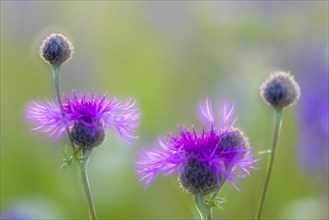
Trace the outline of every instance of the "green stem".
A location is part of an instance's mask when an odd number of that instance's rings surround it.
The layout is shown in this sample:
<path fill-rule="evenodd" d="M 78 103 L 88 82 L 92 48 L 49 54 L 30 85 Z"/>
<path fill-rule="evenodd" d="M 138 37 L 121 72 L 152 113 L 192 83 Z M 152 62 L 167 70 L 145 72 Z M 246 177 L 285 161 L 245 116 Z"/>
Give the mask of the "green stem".
<path fill-rule="evenodd" d="M 275 112 L 275 126 L 273 138 L 272 147 L 272 153 L 271 151 L 269 162 L 267 167 L 267 171 L 263 187 L 261 195 L 261 197 L 257 213 L 256 219 L 259 220 L 261 217 L 264 203 L 268 187 L 272 170 L 275 157 L 275 151 L 277 143 L 281 125 L 282 117 L 282 110 L 280 109 L 276 109 Z"/>
<path fill-rule="evenodd" d="M 81 148 L 83 149 L 83 157 L 81 163 L 78 163 L 78 167 L 82 181 L 83 186 L 87 201 L 90 218 L 90 219 L 95 220 L 96 220 L 96 214 L 94 205 L 90 188 L 87 174 L 86 169 L 90 154 L 91 154 L 91 150 L 85 148 Z M 59 84 L 59 77 L 60 65 L 58 66 L 54 66 L 53 71 L 53 79 L 56 92 L 56 94 L 59 106 L 63 117 L 65 117 L 65 115 L 63 105 L 61 98 Z M 66 131 L 72 151 L 74 155 L 74 159 L 78 159 L 76 148 L 67 125 L 65 125 L 66 127 Z"/>
<path fill-rule="evenodd" d="M 205 197 L 203 195 L 197 194 L 193 196 L 195 197 L 194 198 L 195 204 L 200 215 L 202 220 L 210 220 L 212 219 L 211 208 L 206 204 Z"/>
<path fill-rule="evenodd" d="M 96 214 L 95 207 L 94 205 L 92 196 L 89 183 L 87 172 L 87 166 L 89 159 L 89 157 L 93 149 L 83 148 L 83 157 L 81 163 L 79 167 L 80 174 L 82 181 L 85 194 L 87 202 L 89 214 L 91 220 L 95 220 L 97 219 Z"/>
<path fill-rule="evenodd" d="M 56 94 L 59 106 L 63 117 L 65 117 L 64 109 L 63 106 L 60 93 L 59 82 L 59 77 L 60 65 L 56 66 L 54 66 L 53 71 L 53 79 L 56 92 Z M 70 144 L 72 151 L 75 152 L 75 148 L 76 149 L 72 138 L 70 134 L 69 128 L 65 125 L 66 127 L 66 131 Z"/>

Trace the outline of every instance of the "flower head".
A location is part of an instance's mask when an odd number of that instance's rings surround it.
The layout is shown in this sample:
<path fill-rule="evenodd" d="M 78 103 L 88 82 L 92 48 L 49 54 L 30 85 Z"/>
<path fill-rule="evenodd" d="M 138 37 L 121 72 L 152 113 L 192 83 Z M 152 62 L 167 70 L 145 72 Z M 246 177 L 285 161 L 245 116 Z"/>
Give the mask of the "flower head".
<path fill-rule="evenodd" d="M 80 94 L 73 92 L 73 97 L 64 96 L 63 109 L 62 113 L 60 109 L 55 101 L 45 101 L 39 100 L 34 102 L 28 106 L 26 117 L 36 123 L 38 125 L 34 129 L 42 132 L 49 133 L 49 136 L 55 135 L 58 138 L 65 130 L 67 126 L 70 130 L 72 138 L 77 145 L 85 147 L 94 147 L 100 145 L 103 141 L 105 137 L 105 129 L 113 127 L 116 128 L 124 140 L 129 143 L 130 138 L 137 138 L 134 134 L 134 129 L 139 125 L 138 121 L 140 114 L 138 110 L 135 106 L 135 101 L 128 99 L 125 101 L 119 101 L 116 97 L 110 100 L 106 98 L 105 94 L 95 94 L 93 91 L 89 96 L 86 93 Z"/>
<path fill-rule="evenodd" d="M 58 66 L 61 65 L 71 58 L 73 52 L 73 48 L 72 44 L 65 36 L 61 34 L 56 34 L 54 33 L 50 35 L 45 39 L 40 47 L 40 54 L 41 58 L 45 60 L 45 62 L 46 62 L 54 66 Z"/>
<path fill-rule="evenodd" d="M 248 168 L 255 169 L 253 165 L 256 161 L 251 153 L 252 149 L 249 147 L 248 140 L 241 131 L 233 126 L 237 118 L 232 118 L 234 106 L 229 109 L 229 105 L 225 102 L 223 116 L 220 124 L 216 123 L 211 104 L 208 98 L 204 104 L 200 105 L 200 109 L 201 115 L 205 124 L 201 132 L 197 132 L 194 128 L 190 129 L 183 126 L 179 126 L 179 135 L 175 136 L 169 134 L 165 140 L 159 140 L 159 147 L 152 150 L 146 150 L 141 152 L 141 157 L 137 164 L 137 173 L 143 177 L 139 180 L 144 182 L 147 187 L 159 173 L 164 172 L 167 176 L 175 171 L 179 174 L 178 178 L 181 185 L 186 190 L 195 194 L 208 194 L 221 187 L 226 180 L 237 188 L 235 184 L 236 178 L 243 178 L 245 174 L 250 175 Z"/>
<path fill-rule="evenodd" d="M 261 95 L 265 101 L 276 109 L 282 109 L 296 103 L 299 98 L 300 94 L 300 88 L 298 84 L 290 73 L 279 71 L 270 74 L 260 87 Z"/>

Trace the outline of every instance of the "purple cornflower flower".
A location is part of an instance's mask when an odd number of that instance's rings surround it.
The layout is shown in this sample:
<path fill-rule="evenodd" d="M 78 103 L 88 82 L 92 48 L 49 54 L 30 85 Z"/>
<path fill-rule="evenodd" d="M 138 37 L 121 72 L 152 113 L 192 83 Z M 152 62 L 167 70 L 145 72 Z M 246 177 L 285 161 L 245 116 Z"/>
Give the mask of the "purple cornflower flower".
<path fill-rule="evenodd" d="M 135 106 L 135 101 L 131 99 L 120 101 L 115 97 L 112 99 L 107 99 L 105 94 L 97 93 L 96 95 L 93 91 L 90 96 L 85 93 L 78 94 L 73 91 L 73 97 L 64 96 L 63 109 L 62 113 L 60 109 L 55 101 L 43 101 L 39 99 L 28 106 L 26 117 L 36 123 L 36 127 L 32 130 L 38 130 L 49 134 L 49 137 L 54 135 L 57 139 L 65 130 L 67 126 L 69 128 L 73 141 L 78 145 L 84 147 L 94 147 L 100 145 L 103 141 L 105 137 L 105 129 L 113 127 L 116 128 L 124 140 L 129 143 L 130 138 L 137 138 L 134 134 L 134 129 L 139 125 L 138 121 L 140 113 Z"/>
<path fill-rule="evenodd" d="M 256 169 L 253 165 L 256 161 L 251 153 L 252 149 L 249 145 L 248 141 L 244 134 L 238 129 L 233 127 L 238 117 L 233 118 L 234 104 L 230 109 L 227 102 L 225 101 L 221 123 L 216 123 L 211 104 L 207 97 L 205 103 L 201 104 L 199 108 L 204 123 L 209 124 L 203 127 L 202 132 L 197 132 L 194 128 L 190 129 L 183 126 L 179 126 L 179 135 L 175 136 L 171 135 L 167 136 L 166 140 L 159 140 L 159 148 L 151 150 L 142 150 L 140 159 L 136 162 L 137 166 L 137 173 L 142 176 L 139 182 L 143 181 L 147 187 L 159 173 L 164 172 L 166 176 L 176 171 L 179 175 L 179 181 L 183 188 L 195 194 L 201 194 L 206 195 L 219 189 L 226 180 L 230 182 L 235 188 L 239 190 L 235 184 L 237 178 L 242 178 L 250 174 L 247 168 Z"/>

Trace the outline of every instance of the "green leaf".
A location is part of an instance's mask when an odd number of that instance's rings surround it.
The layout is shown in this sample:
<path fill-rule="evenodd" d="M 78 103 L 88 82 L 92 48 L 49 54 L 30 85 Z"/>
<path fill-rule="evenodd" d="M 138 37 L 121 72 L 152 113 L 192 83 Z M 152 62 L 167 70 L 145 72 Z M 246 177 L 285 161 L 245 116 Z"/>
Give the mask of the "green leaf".
<path fill-rule="evenodd" d="M 225 198 L 221 197 L 217 197 L 213 200 L 216 202 L 220 204 L 225 204 L 227 202 Z"/>
<path fill-rule="evenodd" d="M 67 145 L 66 144 L 63 151 L 62 151 L 64 155 L 63 163 L 61 167 L 63 169 L 64 169 L 70 165 L 71 165 L 73 159 L 72 155 L 72 151 L 70 147 Z"/>
<path fill-rule="evenodd" d="M 65 145 L 64 150 L 62 151 L 64 156 L 63 163 L 61 167 L 63 169 L 67 167 L 72 164 L 73 160 L 74 160 L 80 164 L 83 159 L 83 158 L 81 154 L 82 150 L 82 148 L 80 147 L 73 151 L 71 147 L 69 145 Z"/>
<path fill-rule="evenodd" d="M 273 152 L 271 150 L 267 149 L 268 150 L 261 151 L 256 154 L 260 155 L 266 154 L 270 154 Z"/>
<path fill-rule="evenodd" d="M 82 147 L 80 147 L 78 148 L 74 151 L 73 155 L 72 155 L 75 159 L 80 160 L 82 159 L 82 156 L 81 155 L 79 156 L 80 151 L 81 153 Z"/>
<path fill-rule="evenodd" d="M 226 202 L 227 201 L 223 198 L 221 197 L 217 197 L 213 199 L 207 200 L 206 201 L 207 204 L 210 208 L 215 207 L 222 209 L 221 205 L 225 204 Z"/>

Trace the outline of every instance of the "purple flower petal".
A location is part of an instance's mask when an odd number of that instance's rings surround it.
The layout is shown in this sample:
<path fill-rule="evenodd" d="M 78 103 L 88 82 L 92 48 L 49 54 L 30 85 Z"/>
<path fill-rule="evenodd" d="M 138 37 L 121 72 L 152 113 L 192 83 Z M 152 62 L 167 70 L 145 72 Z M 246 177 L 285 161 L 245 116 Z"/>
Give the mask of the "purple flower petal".
<path fill-rule="evenodd" d="M 138 120 L 140 116 L 139 110 L 135 106 L 137 101 L 130 99 L 128 99 L 122 102 L 115 97 L 112 99 L 107 99 L 105 94 L 100 93 L 96 94 L 93 92 L 89 95 L 85 93 L 79 94 L 73 91 L 73 97 L 64 96 L 63 107 L 63 113 L 54 101 L 48 101 L 44 102 L 40 100 L 34 102 L 28 106 L 26 117 L 38 125 L 33 129 L 48 133 L 50 136 L 55 135 L 57 139 L 65 130 L 65 126 L 72 127 L 76 122 L 91 128 L 91 131 L 95 133 L 97 129 L 102 127 L 107 128 L 115 127 L 116 128 L 124 140 L 129 143 L 131 138 L 138 138 L 135 134 L 135 130 L 139 125 Z"/>

